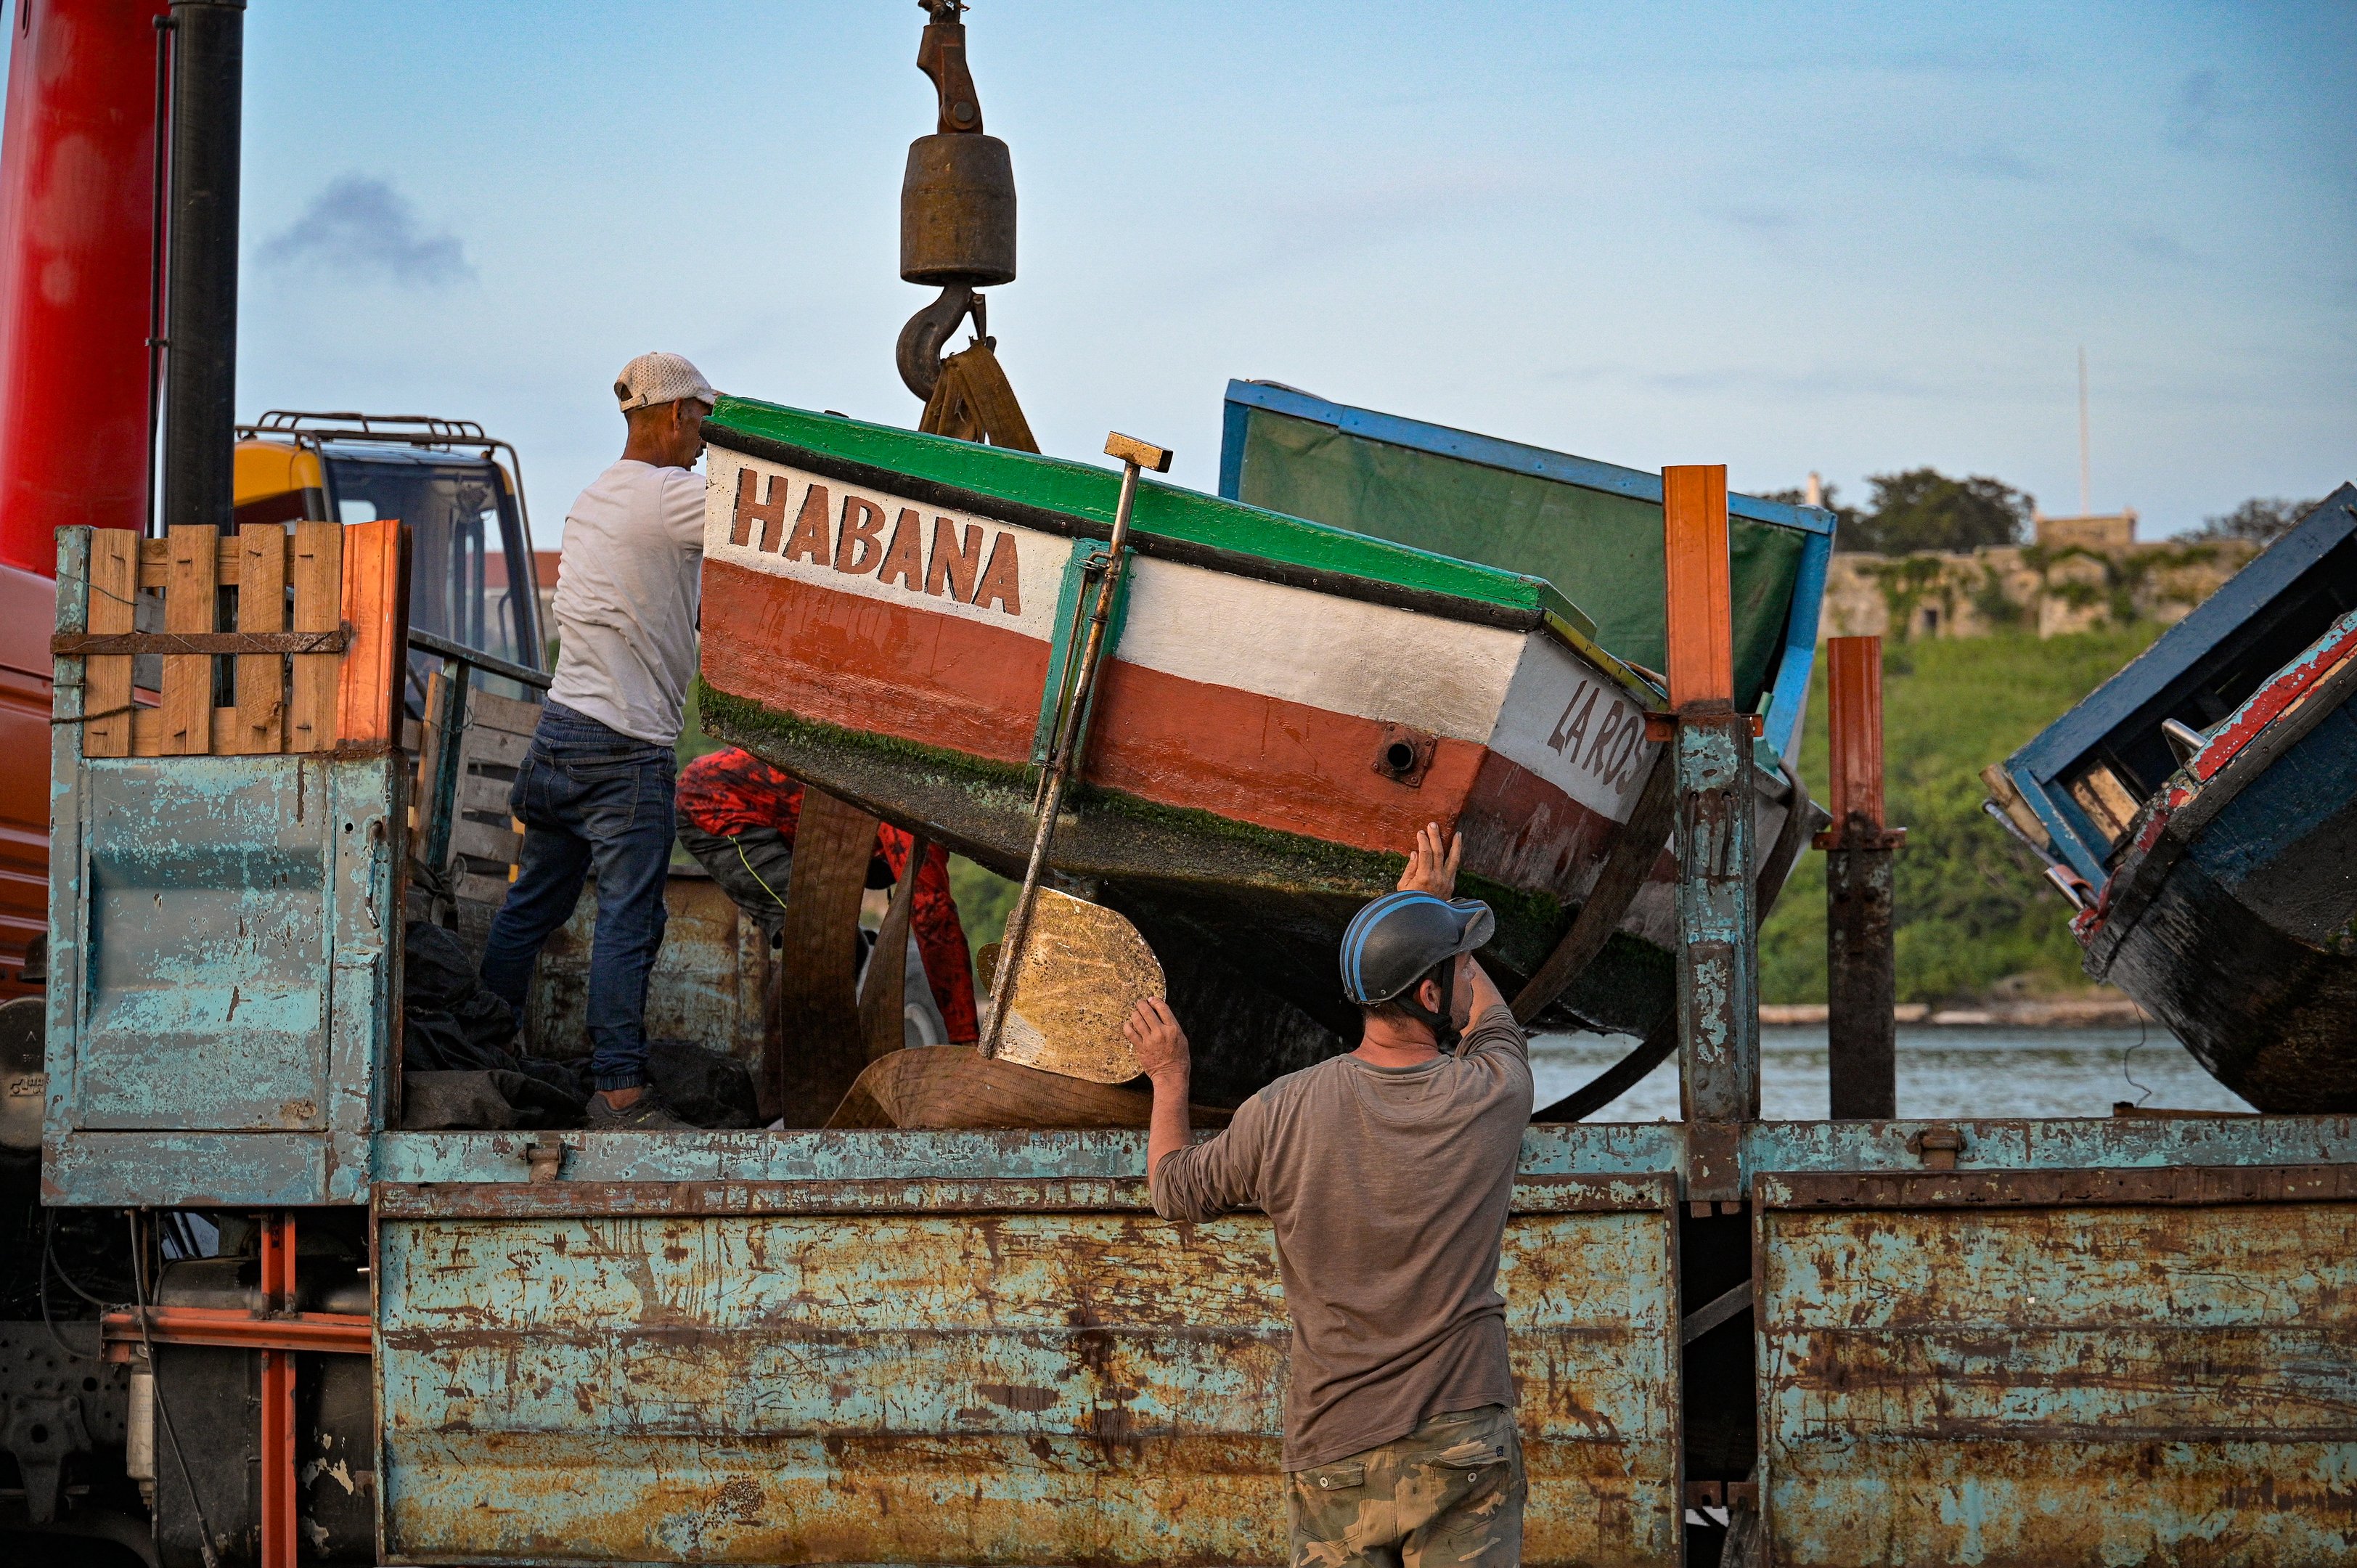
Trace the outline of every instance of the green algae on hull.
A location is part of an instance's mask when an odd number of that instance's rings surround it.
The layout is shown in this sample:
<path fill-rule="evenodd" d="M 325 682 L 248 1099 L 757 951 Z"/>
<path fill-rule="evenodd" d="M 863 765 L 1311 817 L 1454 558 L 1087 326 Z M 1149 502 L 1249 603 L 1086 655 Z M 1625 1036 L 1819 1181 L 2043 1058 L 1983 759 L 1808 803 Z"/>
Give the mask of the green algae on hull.
<path fill-rule="evenodd" d="M 1396 886 L 1406 856 L 1351 848 L 1097 787 L 1082 789 L 1058 836 L 1057 870 L 1069 875 L 1103 878 L 1132 899 L 1191 909 L 1200 919 L 1228 905 L 1233 926 L 1261 930 L 1301 951 L 1330 951 L 1357 906 Z M 1020 877 L 1032 834 L 1031 791 L 1022 769 L 942 748 L 810 720 L 716 690 L 698 678 L 697 697 L 706 730 L 911 831 L 918 831 L 1003 875 Z M 1576 1018 L 1604 1029 L 1640 1032 L 1649 1028 L 1674 991 L 1674 962 L 1668 951 L 1621 931 L 1561 1002 L 1559 1021 Z M 1489 902 L 1498 915 L 1498 933 L 1483 955 L 1509 983 L 1531 973 L 1568 928 L 1579 907 L 1469 873 L 1459 877 L 1459 895 Z"/>

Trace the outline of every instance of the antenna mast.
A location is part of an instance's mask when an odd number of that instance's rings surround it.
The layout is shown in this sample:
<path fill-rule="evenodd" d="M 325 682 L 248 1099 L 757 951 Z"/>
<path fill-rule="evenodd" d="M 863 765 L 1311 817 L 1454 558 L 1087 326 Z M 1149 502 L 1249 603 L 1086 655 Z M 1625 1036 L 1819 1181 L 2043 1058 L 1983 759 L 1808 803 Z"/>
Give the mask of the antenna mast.
<path fill-rule="evenodd" d="M 2087 360 L 2085 349 L 2083 344 L 2078 350 L 2079 403 L 2080 493 L 2081 516 L 2092 516 L 2090 472 L 2090 438 Z"/>

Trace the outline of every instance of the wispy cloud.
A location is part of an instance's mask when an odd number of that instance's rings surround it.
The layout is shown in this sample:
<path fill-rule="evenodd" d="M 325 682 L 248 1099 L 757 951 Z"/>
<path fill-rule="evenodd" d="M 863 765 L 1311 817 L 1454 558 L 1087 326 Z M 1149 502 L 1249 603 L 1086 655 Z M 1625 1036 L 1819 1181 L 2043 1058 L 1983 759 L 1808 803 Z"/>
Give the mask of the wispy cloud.
<path fill-rule="evenodd" d="M 2192 253 L 2177 239 L 2161 231 L 2150 230 L 2133 230 L 2122 234 L 2122 242 L 2131 253 L 2148 261 L 2168 263 L 2183 263 L 2194 259 Z"/>
<path fill-rule="evenodd" d="M 1965 172 L 1986 177 L 2029 183 L 2040 182 L 2047 177 L 2044 171 L 2006 148 L 1992 143 L 1956 156 L 1954 165 Z"/>
<path fill-rule="evenodd" d="M 2166 115 L 2164 135 L 2169 145 L 2182 151 L 2208 151 L 2217 145 L 2217 130 L 2227 111 L 2222 74 L 2212 68 L 2191 72 L 2179 83 Z"/>
<path fill-rule="evenodd" d="M 426 232 L 411 204 L 384 179 L 349 174 L 328 184 L 293 224 L 264 243 L 259 255 L 273 265 L 315 265 L 358 276 L 375 276 L 411 287 L 440 287 L 475 277 L 458 237 L 447 232 Z"/>

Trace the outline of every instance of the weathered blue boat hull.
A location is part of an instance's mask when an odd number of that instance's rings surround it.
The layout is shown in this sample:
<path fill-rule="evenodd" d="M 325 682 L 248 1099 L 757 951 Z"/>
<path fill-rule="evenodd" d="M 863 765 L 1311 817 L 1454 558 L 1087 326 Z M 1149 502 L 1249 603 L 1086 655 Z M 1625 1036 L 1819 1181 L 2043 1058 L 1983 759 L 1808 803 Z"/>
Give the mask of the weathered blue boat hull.
<path fill-rule="evenodd" d="M 2003 765 L 2007 814 L 2066 877 L 2092 886 L 2074 922 L 2090 975 L 2117 984 L 2169 1026 L 2206 1069 L 2264 1112 L 2336 1112 L 2357 1109 L 2357 712 L 2346 704 L 2357 686 L 2357 487 L 2344 486 L 2205 604 Z"/>
<path fill-rule="evenodd" d="M 2088 970 L 2119 985 L 2163 1020 L 2207 1069 L 2262 1110 L 2339 1113 L 2357 1110 L 2357 711 L 2345 703 L 2357 680 L 2346 677 L 2310 701 L 2335 704 L 2204 821 L 2184 822 L 2204 792 L 2190 791 L 2170 814 L 2152 849 L 2133 853 L 2118 875 L 2119 891 L 2089 943 Z M 2206 790 L 2222 790 L 2234 781 L 2230 772 L 2208 781 Z"/>

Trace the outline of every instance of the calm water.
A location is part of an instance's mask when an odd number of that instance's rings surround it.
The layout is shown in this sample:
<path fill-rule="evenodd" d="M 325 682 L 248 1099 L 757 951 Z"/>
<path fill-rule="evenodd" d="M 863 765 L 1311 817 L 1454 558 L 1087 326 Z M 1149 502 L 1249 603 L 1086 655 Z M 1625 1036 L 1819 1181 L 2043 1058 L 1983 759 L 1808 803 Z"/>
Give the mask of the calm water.
<path fill-rule="evenodd" d="M 1898 1106 L 1901 1117 L 2110 1116 L 2115 1101 L 2134 1100 L 2156 1108 L 2247 1111 L 2247 1103 L 2218 1083 L 2165 1031 L 2092 1029 L 2029 1031 L 1997 1028 L 1901 1026 L 1898 1033 Z M 1821 1119 L 1827 1114 L 1826 1031 L 1818 1026 L 1762 1027 L 1762 1114 L 1771 1120 Z M 1534 1040 L 1533 1053 L 1537 1103 L 1546 1104 L 1575 1090 L 1636 1046 L 1631 1037 L 1552 1034 Z M 1673 1060 L 1588 1120 L 1596 1122 L 1675 1120 L 1678 1114 L 1677 1079 Z"/>

